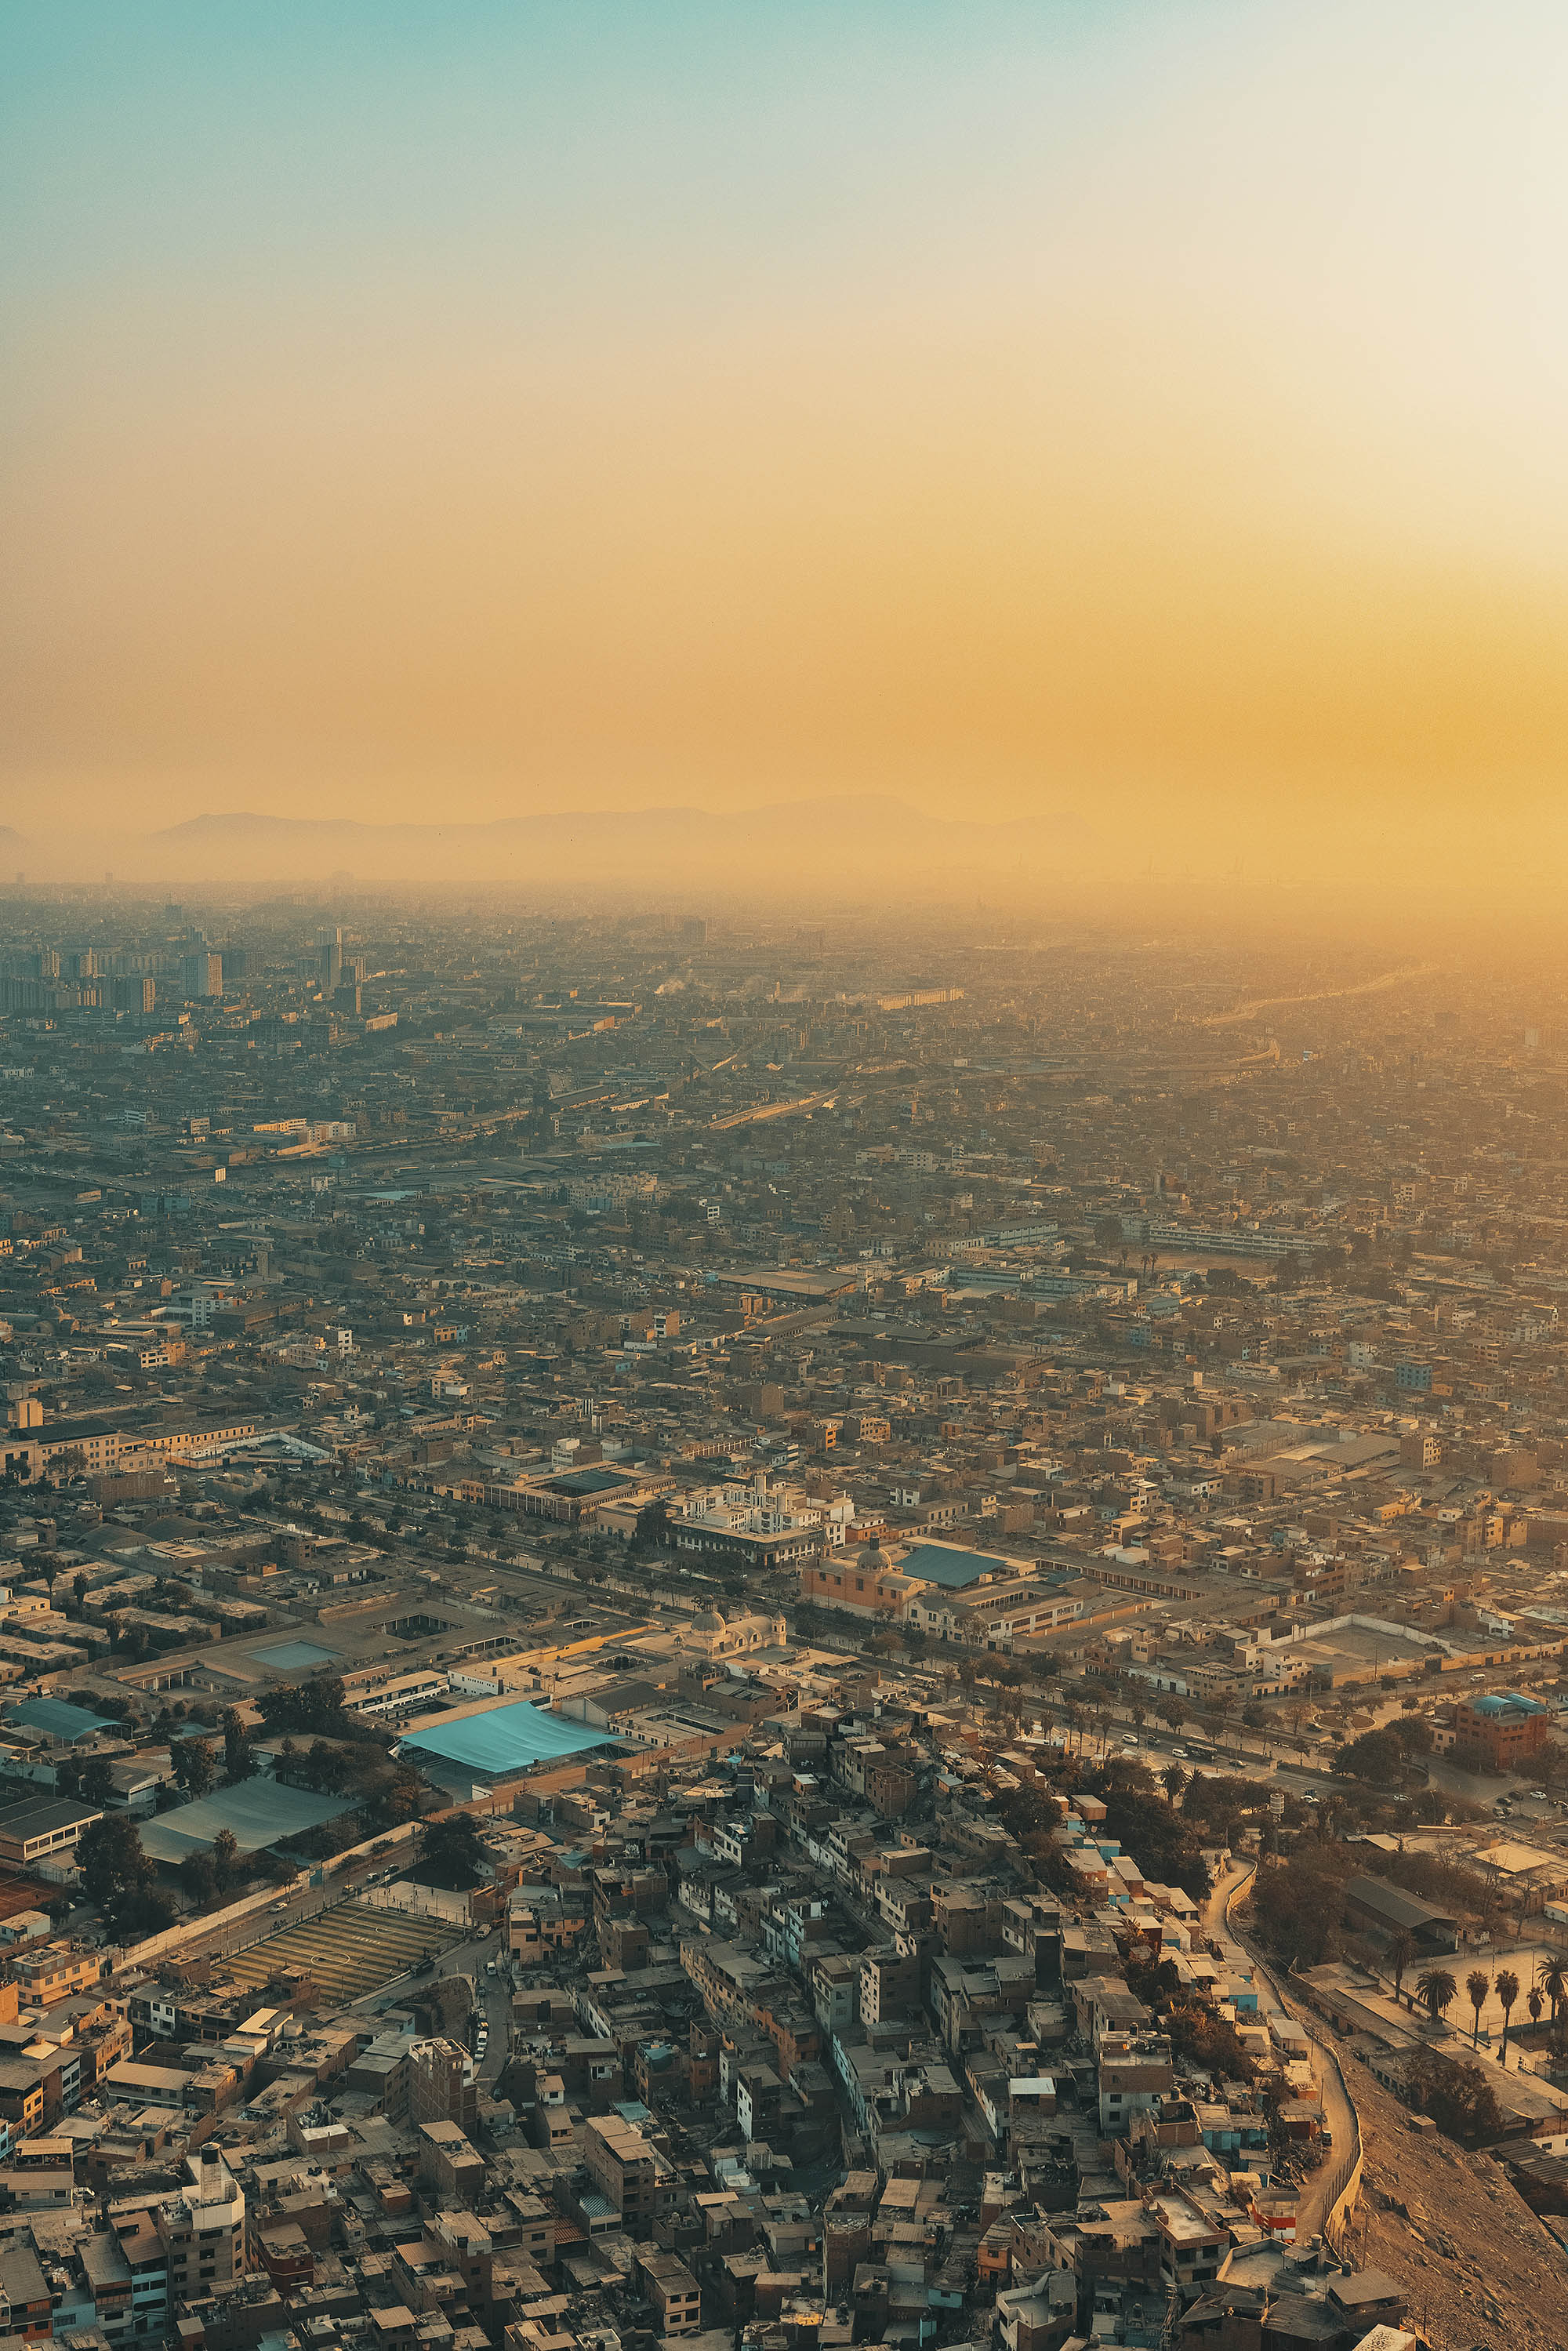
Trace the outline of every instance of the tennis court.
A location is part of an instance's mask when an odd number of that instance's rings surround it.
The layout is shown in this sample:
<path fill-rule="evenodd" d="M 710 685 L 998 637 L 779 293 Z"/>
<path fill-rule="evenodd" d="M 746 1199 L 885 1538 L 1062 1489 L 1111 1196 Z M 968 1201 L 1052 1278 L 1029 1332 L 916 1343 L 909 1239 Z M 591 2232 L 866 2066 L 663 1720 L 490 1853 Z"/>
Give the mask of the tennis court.
<path fill-rule="evenodd" d="M 426 1954 L 434 1958 L 467 1933 L 466 1926 L 450 1926 L 439 1918 L 386 1910 L 353 1898 L 307 1920 L 298 1922 L 232 1956 L 225 1964 L 240 1983 L 258 1989 L 278 1971 L 308 1975 L 330 2006 L 350 2001 L 411 1970 Z"/>

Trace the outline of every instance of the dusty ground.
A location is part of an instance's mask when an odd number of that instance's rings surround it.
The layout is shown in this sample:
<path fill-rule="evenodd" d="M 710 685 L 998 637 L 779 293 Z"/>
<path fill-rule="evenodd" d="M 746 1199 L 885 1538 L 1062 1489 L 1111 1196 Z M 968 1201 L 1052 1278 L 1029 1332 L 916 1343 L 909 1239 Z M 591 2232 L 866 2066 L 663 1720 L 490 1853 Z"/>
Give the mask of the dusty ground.
<path fill-rule="evenodd" d="M 1348 2248 L 1357 2264 L 1379 2268 L 1396 2281 L 1408 2295 L 1410 2322 L 1426 2333 L 1435 2351 L 1562 2351 L 1568 2343 L 1568 2259 L 1488 2156 L 1469 2154 L 1441 2137 L 1413 2134 L 1406 2110 L 1372 2078 L 1338 2043 L 1360 2118 L 1365 2156 L 1365 2185 Z"/>

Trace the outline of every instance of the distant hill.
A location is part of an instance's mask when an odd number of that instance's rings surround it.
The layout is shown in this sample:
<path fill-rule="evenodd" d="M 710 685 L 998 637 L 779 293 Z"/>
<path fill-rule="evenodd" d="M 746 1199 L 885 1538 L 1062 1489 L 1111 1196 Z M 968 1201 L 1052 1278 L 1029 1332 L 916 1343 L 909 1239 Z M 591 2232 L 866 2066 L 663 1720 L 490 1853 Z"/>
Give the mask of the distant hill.
<path fill-rule="evenodd" d="M 268 877 L 319 880 L 342 868 L 363 879 L 468 881 L 544 879 L 662 883 L 841 878 L 846 864 L 861 884 L 884 872 L 1012 870 L 1040 838 L 1036 826 L 942 821 L 893 798 L 847 797 L 784 802 L 728 815 L 680 806 L 619 811 L 565 811 L 525 816 L 481 824 L 376 824 L 341 819 L 303 820 L 244 813 L 205 816 L 141 837 L 136 857 L 151 871 L 259 881 Z M 1069 830 L 1075 820 L 1061 818 L 1052 825 Z"/>

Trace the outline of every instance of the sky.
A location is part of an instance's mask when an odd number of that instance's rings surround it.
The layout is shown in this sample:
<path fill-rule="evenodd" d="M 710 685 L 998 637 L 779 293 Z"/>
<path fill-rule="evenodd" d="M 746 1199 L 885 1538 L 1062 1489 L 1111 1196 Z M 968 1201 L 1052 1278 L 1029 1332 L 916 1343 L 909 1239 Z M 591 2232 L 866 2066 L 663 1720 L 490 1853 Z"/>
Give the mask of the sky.
<path fill-rule="evenodd" d="M 81 4 L 0 7 L 0 816 L 16 826 L 159 827 L 211 810 L 418 820 L 890 792 L 931 813 L 1054 826 L 1103 854 L 1317 861 L 1352 839 L 1385 859 L 1568 850 L 1559 781 L 1568 747 L 1567 13 L 1551 5 L 1210 5 L 1210 0 L 640 0 Z"/>

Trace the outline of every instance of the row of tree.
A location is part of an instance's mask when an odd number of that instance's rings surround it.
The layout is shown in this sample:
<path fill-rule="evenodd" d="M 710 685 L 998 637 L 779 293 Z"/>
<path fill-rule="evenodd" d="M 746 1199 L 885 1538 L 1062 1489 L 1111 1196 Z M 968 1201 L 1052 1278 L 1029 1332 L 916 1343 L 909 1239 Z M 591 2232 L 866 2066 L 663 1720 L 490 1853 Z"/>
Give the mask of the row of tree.
<path fill-rule="evenodd" d="M 1505 2019 L 1499 2057 L 1505 2063 L 1512 2011 L 1523 1989 L 1516 1970 L 1505 1966 L 1492 1975 L 1477 1966 L 1466 1975 L 1464 1989 L 1474 2012 L 1471 2047 L 1478 2047 L 1481 2013 L 1494 1991 Z M 1564 2008 L 1568 2006 L 1568 1975 L 1562 1959 L 1555 1955 L 1539 1964 L 1537 1973 L 1525 1992 L 1525 2004 L 1533 2024 L 1538 2024 L 1543 2010 L 1550 2004 L 1552 2028 L 1557 2032 Z M 1425 1966 L 1416 1977 L 1414 1998 L 1437 2023 L 1458 2000 L 1459 1987 L 1452 1970 L 1435 1961 Z M 1401 1995 L 1404 1977 L 1414 1958 L 1413 1938 L 1403 1930 L 1391 1938 L 1388 1956 L 1396 1998 Z"/>

